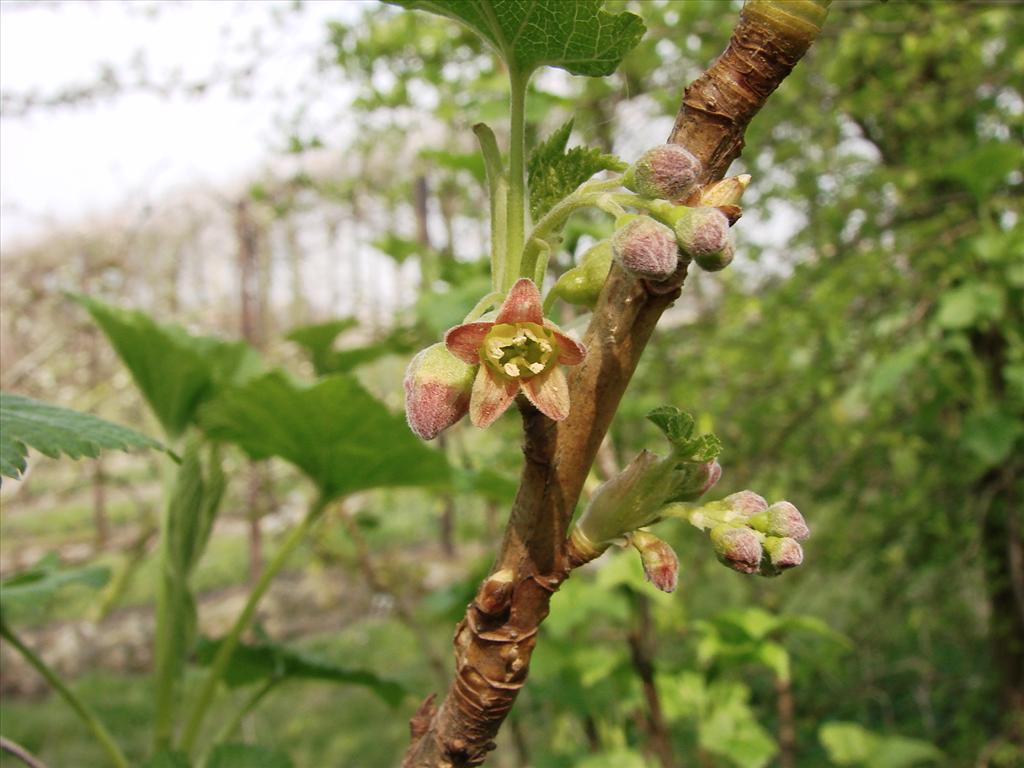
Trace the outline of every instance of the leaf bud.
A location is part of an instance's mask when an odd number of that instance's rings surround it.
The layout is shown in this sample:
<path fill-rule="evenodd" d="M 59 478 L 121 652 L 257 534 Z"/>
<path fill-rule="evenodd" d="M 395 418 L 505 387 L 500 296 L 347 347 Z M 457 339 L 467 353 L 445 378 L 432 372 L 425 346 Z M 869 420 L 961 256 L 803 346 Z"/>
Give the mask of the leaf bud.
<path fill-rule="evenodd" d="M 736 526 L 725 524 L 712 528 L 709 535 L 716 553 L 721 561 L 729 567 L 742 573 L 752 574 L 759 570 L 762 556 L 761 536 L 753 530 L 744 526 Z"/>
<path fill-rule="evenodd" d="M 763 511 L 751 517 L 747 522 L 750 526 L 770 536 L 791 538 L 797 541 L 802 541 L 808 538 L 810 531 L 803 516 L 795 506 L 787 501 L 779 501 L 768 507 Z"/>
<path fill-rule="evenodd" d="M 672 275 L 678 265 L 678 248 L 673 230 L 650 217 L 628 214 L 619 218 L 616 230 L 611 241 L 614 258 L 623 268 L 638 277 L 657 280 L 662 280 Z"/>
<path fill-rule="evenodd" d="M 731 226 L 742 216 L 742 210 L 739 205 L 742 196 L 749 184 L 751 179 L 750 175 L 744 174 L 738 176 L 726 178 L 700 189 L 692 191 L 685 201 L 683 205 L 696 206 L 708 206 L 717 208 L 726 216 Z"/>
<path fill-rule="evenodd" d="M 761 495 L 749 490 L 744 490 L 725 497 L 722 501 L 741 516 L 746 518 L 767 510 L 769 506 L 766 500 Z"/>
<path fill-rule="evenodd" d="M 661 591 L 670 593 L 674 591 L 678 585 L 679 565 L 678 557 L 670 545 L 653 534 L 645 531 L 635 531 L 629 537 L 629 543 L 639 552 L 646 579 Z"/>
<path fill-rule="evenodd" d="M 790 537 L 783 537 L 767 536 L 763 544 L 765 559 L 761 565 L 761 571 L 763 575 L 770 576 L 778 575 L 781 571 L 798 566 L 803 562 L 803 551 L 800 544 L 794 539 Z"/>
<path fill-rule="evenodd" d="M 652 148 L 643 153 L 639 159 L 627 169 L 623 177 L 623 186 L 645 197 L 674 201 L 684 197 L 695 185 L 703 169 L 700 160 L 681 145 L 669 143 Z"/>
<path fill-rule="evenodd" d="M 555 293 L 570 304 L 593 307 L 607 278 L 612 259 L 612 247 L 610 241 L 602 240 L 584 253 L 578 265 L 568 270 L 560 276 L 553 289 Z"/>
<path fill-rule="evenodd" d="M 490 616 L 498 616 L 510 606 L 514 574 L 511 569 L 502 569 L 490 575 L 483 583 L 475 599 L 476 607 L 482 612 Z"/>
<path fill-rule="evenodd" d="M 477 366 L 467 364 L 450 353 L 442 342 L 426 348 L 418 353 L 409 364 L 404 381 L 407 420 L 412 431 L 424 440 L 430 440 L 461 419 L 468 412 L 472 387 Z"/>

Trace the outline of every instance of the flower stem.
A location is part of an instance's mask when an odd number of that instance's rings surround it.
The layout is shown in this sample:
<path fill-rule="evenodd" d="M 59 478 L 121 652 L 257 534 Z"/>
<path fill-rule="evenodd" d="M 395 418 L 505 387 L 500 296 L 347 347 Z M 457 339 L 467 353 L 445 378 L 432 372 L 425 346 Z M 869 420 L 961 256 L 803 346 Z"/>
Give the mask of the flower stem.
<path fill-rule="evenodd" d="M 533 277 L 532 268 L 529 274 L 521 270 L 526 219 L 525 138 L 525 101 L 529 77 L 512 68 L 509 73 L 511 98 L 510 111 L 510 136 L 506 241 L 507 245 L 503 289 L 507 291 L 520 276 Z"/>
<path fill-rule="evenodd" d="M 259 603 L 272 581 L 281 570 L 292 553 L 327 507 L 328 500 L 321 495 L 310 506 L 302 521 L 290 532 L 273 559 L 267 566 L 251 593 L 243 609 L 228 634 L 220 645 L 204 682 L 182 738 L 182 749 L 186 752 L 192 751 L 205 715 L 212 701 L 219 682 L 223 676 L 244 631 L 252 620 Z"/>
<path fill-rule="evenodd" d="M 68 688 L 54 671 L 37 655 L 23 643 L 5 621 L 0 620 L 0 635 L 18 651 L 25 659 L 52 687 L 74 711 L 93 734 L 97 741 L 109 757 L 111 764 L 119 768 L 128 768 L 129 764 L 120 748 L 102 722 L 89 706 Z"/>

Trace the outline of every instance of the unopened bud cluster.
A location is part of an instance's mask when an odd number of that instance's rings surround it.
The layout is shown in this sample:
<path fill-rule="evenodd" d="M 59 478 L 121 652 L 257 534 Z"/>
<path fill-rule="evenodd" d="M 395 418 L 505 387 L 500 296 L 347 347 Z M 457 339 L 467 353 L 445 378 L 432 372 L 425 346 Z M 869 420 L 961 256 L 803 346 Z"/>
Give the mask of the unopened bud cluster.
<path fill-rule="evenodd" d="M 687 511 L 686 516 L 694 526 L 707 531 L 718 558 L 729 567 L 742 573 L 775 576 L 787 569 L 800 565 L 804 559 L 800 542 L 808 538 L 810 532 L 802 515 L 794 505 L 785 500 L 769 505 L 763 497 L 750 491 L 742 491 L 715 502 Z"/>
<path fill-rule="evenodd" d="M 623 185 L 640 195 L 663 203 L 651 207 L 652 216 L 627 215 L 620 217 L 612 243 L 616 260 L 623 268 L 655 285 L 669 283 L 678 272 L 678 266 L 691 260 L 706 271 L 718 271 L 731 264 L 735 250 L 729 239 L 728 229 L 742 215 L 738 203 L 750 180 L 749 175 L 727 178 L 700 190 L 697 185 L 703 169 L 699 159 L 679 145 L 667 144 L 647 150 L 623 175 Z"/>

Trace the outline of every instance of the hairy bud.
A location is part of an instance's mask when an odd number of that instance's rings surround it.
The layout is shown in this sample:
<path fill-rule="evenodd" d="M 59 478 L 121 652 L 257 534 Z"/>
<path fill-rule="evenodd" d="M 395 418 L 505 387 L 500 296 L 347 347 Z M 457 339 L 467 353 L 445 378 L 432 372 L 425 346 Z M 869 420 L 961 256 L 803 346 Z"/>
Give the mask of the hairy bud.
<path fill-rule="evenodd" d="M 674 201 L 682 198 L 693 189 L 702 171 L 701 161 L 682 146 L 669 143 L 649 149 L 626 171 L 623 177 L 623 186 L 645 197 Z"/>
<path fill-rule="evenodd" d="M 667 226 L 647 216 L 639 216 L 628 214 L 619 219 L 616 230 L 611 241 L 612 249 L 615 260 L 625 269 L 638 277 L 657 280 L 662 280 L 672 275 L 677 267 L 678 259 L 678 248 L 674 232 Z"/>
<path fill-rule="evenodd" d="M 801 546 L 795 539 L 788 537 L 778 537 L 770 536 L 765 539 L 763 547 L 765 558 L 761 564 L 761 574 L 767 576 L 777 575 L 784 570 L 798 566 L 803 562 L 803 552 Z"/>
<path fill-rule="evenodd" d="M 768 507 L 763 511 L 751 517 L 748 522 L 750 526 L 770 536 L 791 538 L 797 541 L 802 541 L 808 538 L 810 531 L 802 515 L 794 505 L 787 501 L 779 501 Z"/>
<path fill-rule="evenodd" d="M 629 536 L 629 542 L 640 554 L 642 563 L 647 580 L 660 590 L 664 592 L 673 592 L 678 585 L 679 561 L 675 552 L 668 544 L 653 534 L 645 531 L 636 531 Z"/>
<path fill-rule="evenodd" d="M 720 525 L 711 529 L 710 538 L 716 553 L 721 561 L 729 567 L 740 572 L 749 574 L 756 573 L 759 569 L 762 556 L 761 536 L 749 528 L 730 525 Z"/>
<path fill-rule="evenodd" d="M 700 263 L 725 249 L 728 242 L 728 221 L 723 213 L 712 207 L 684 208 L 675 208 L 672 224 L 680 248 L 684 253 Z"/>
<path fill-rule="evenodd" d="M 469 408 L 470 398 L 476 367 L 463 362 L 449 352 L 443 343 L 437 343 L 419 352 L 412 360 L 407 370 L 404 381 L 407 420 L 412 431 L 424 440 L 430 440 L 465 416 Z"/>
<path fill-rule="evenodd" d="M 744 490 L 725 497 L 722 501 L 741 516 L 746 518 L 767 510 L 769 506 L 767 501 L 761 495 L 749 490 Z"/>
<path fill-rule="evenodd" d="M 704 270 L 708 272 L 716 272 L 722 270 L 732 263 L 735 255 L 735 250 L 733 245 L 728 239 L 722 249 L 717 252 L 709 254 L 694 256 L 694 261 Z"/>

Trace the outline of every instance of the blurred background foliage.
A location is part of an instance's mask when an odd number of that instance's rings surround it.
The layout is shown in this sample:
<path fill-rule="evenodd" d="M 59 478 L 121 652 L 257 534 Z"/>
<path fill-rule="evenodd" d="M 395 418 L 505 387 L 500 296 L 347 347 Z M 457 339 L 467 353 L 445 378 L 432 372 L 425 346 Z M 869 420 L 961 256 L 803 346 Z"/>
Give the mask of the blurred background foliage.
<path fill-rule="evenodd" d="M 680 523 L 664 526 L 684 565 L 677 594 L 654 593 L 630 553 L 612 553 L 565 584 L 542 631 L 529 684 L 503 732 L 494 765 L 581 768 L 648 766 L 1024 766 L 1024 220 L 1024 14 L 1010 4 L 837 2 L 822 38 L 753 123 L 735 172 L 752 173 L 734 268 L 715 275 L 696 273 L 657 332 L 625 399 L 588 489 L 659 438 L 642 414 L 665 403 L 692 411 L 724 440 L 724 477 L 712 497 L 744 488 L 797 503 L 812 527 L 805 566 L 776 580 L 746 578 L 721 567 L 696 533 Z M 92 411 L 160 434 L 103 338 L 63 291 L 71 289 L 246 341 L 300 378 L 349 371 L 396 412 L 401 406 L 401 374 L 411 353 L 456 323 L 486 289 L 486 190 L 470 127 L 481 119 L 498 125 L 505 108 L 502 72 L 476 39 L 442 19 L 366 3 L 355 22 L 333 22 L 326 31 L 320 66 L 356 86 L 358 95 L 337 118 L 359 127 L 349 145 L 300 122 L 289 126 L 287 173 L 261 173 L 233 190 L 171 202 L 156 216 L 56 232 L 3 253 L 3 388 Z M 243 738 L 284 751 L 295 765 L 393 766 L 407 738 L 407 717 L 448 672 L 450 631 L 485 571 L 512 494 L 520 456 L 514 418 L 483 434 L 460 425 L 438 447 L 462 473 L 449 491 L 383 490 L 356 495 L 327 513 L 262 608 L 256 640 L 285 642 L 313 657 L 374 670 L 406 691 L 397 711 L 364 687 L 343 685 L 329 672 L 286 679 L 240 722 Z M 98 598 L 82 584 L 11 609 L 26 637 L 108 721 L 134 761 L 145 754 L 152 703 L 147 642 L 156 575 L 152 556 L 161 458 L 121 457 L 61 465 L 37 458 L 27 479 L 3 487 L 3 573 L 17 572 L 55 549 L 66 562 L 109 566 L 115 575 Z M 649 33 L 616 75 L 599 81 L 546 72 L 534 82 L 528 113 L 534 141 L 575 116 L 574 138 L 630 159 L 667 135 L 683 87 L 724 47 L 737 7 L 713 0 L 609 2 L 642 13 Z M 307 493 L 293 469 L 228 454 L 228 502 L 194 578 L 203 635 L 220 635 Z M 4 648 L 3 732 L 54 765 L 102 765 L 84 730 Z M 553 274 L 569 266 L 608 222 L 580 219 L 552 264 Z M 242 675 L 227 695 L 243 702 L 250 679 Z"/>

